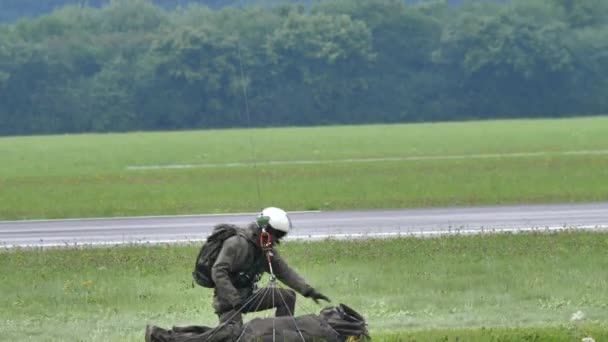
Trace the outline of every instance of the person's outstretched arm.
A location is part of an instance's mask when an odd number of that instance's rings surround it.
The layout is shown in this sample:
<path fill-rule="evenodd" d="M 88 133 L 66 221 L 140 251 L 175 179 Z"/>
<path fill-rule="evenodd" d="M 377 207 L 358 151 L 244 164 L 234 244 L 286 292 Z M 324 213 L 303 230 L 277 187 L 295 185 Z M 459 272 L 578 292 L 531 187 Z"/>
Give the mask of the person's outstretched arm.
<path fill-rule="evenodd" d="M 324 300 L 330 303 L 330 299 L 324 295 L 318 292 L 311 286 L 294 270 L 281 257 L 274 249 L 271 259 L 274 273 L 279 280 L 305 297 L 308 297 L 318 302 L 318 300 Z"/>

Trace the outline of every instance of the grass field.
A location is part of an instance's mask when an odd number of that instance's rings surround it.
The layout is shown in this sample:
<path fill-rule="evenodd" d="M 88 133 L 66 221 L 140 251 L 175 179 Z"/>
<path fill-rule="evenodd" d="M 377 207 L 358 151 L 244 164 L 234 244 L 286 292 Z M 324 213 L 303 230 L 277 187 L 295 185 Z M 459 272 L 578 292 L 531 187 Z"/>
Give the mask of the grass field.
<path fill-rule="evenodd" d="M 591 336 L 597 341 L 608 341 L 608 253 L 608 234 L 563 232 L 554 234 L 535 234 L 460 236 L 426 239 L 413 238 L 343 242 L 289 243 L 282 247 L 283 254 L 308 281 L 335 301 L 353 306 L 368 319 L 375 340 L 428 341 L 461 341 L 580 341 L 582 337 Z M 215 324 L 216 320 L 210 309 L 211 291 L 191 285 L 190 271 L 198 246 L 164 246 L 36 250 L 7 250 L 0 253 L 0 335 L 5 341 L 140 341 L 146 323 L 151 322 L 163 326 L 187 324 Z M 316 312 L 320 308 L 311 301 L 300 297 L 298 313 Z M 582 320 L 572 323 L 571 316 L 578 311 L 585 313 Z"/>
<path fill-rule="evenodd" d="M 524 120 L 429 124 L 261 129 L 252 131 L 238 130 L 195 131 L 186 132 L 48 136 L 0 138 L 0 219 L 49 218 L 196 213 L 253 212 L 266 205 L 278 205 L 289 210 L 361 208 L 389 208 L 555 202 L 608 201 L 608 117 L 549 120 Z M 251 140 L 255 146 L 258 168 L 240 164 L 252 161 Z M 179 166 L 183 168 L 129 169 L 142 166 Z M 258 199 L 256 183 L 258 177 L 262 196 Z"/>

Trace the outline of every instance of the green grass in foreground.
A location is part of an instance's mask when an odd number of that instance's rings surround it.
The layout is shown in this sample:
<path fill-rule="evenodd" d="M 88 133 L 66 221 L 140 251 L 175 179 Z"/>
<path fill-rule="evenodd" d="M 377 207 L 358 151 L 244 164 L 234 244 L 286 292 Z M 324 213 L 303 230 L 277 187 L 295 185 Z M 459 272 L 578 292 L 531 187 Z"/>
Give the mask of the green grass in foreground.
<path fill-rule="evenodd" d="M 373 336 L 377 339 L 429 341 L 453 341 L 460 335 L 459 341 L 576 341 L 588 335 L 599 341 L 608 340 L 608 253 L 608 234 L 577 232 L 554 234 L 488 235 L 420 239 L 416 238 L 341 242 L 289 243 L 282 247 L 283 255 L 315 286 L 335 301 L 351 305 L 368 319 Z M 198 245 L 164 246 L 5 251 L 0 256 L 0 336 L 7 341 L 66 341 L 139 341 L 147 321 L 163 326 L 190 324 L 216 324 L 216 319 L 211 310 L 211 290 L 191 286 L 190 272 Z M 318 312 L 319 308 L 312 301 L 299 297 L 298 313 Z M 569 320 L 579 309 L 586 317 L 575 324 Z"/>
<path fill-rule="evenodd" d="M 389 208 L 500 204 L 599 201 L 608 201 L 608 117 L 549 120 L 522 120 L 429 124 L 388 125 L 205 131 L 0 138 L 0 219 L 48 218 L 257 211 L 261 206 L 278 205 L 289 210 L 318 209 Z M 440 159 L 392 160 L 369 162 L 337 162 L 321 164 L 266 165 L 267 161 L 325 161 L 367 158 L 400 158 L 404 157 L 428 157 Z M 258 169 L 262 199 L 258 201 L 255 169 L 247 166 L 217 166 L 217 164 L 250 162 L 251 158 L 250 137 L 254 142 L 259 161 Z M 187 164 L 216 166 L 190 169 L 128 170 L 129 166 Z M 522 157 L 503 154 L 540 152 Z M 462 156 L 454 160 L 445 157 Z"/>
<path fill-rule="evenodd" d="M 444 342 L 518 342 L 526 341 L 543 342 L 571 342 L 575 341 L 579 342 L 586 337 L 593 337 L 596 342 L 608 340 L 608 324 L 571 324 L 555 327 L 550 327 L 536 328 L 532 327 L 524 328 L 487 328 L 465 329 L 438 329 L 426 331 L 418 331 L 405 333 L 380 333 L 373 336 L 373 341 L 408 342 L 419 342 L 423 341 Z"/>

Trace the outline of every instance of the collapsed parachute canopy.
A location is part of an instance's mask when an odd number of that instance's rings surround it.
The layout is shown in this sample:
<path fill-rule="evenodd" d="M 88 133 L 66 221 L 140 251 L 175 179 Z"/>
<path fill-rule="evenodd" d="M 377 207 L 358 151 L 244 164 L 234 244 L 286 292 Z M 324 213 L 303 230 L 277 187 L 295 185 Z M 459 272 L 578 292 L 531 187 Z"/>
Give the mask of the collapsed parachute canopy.
<path fill-rule="evenodd" d="M 304 315 L 295 317 L 257 318 L 250 321 L 243 326 L 233 322 L 222 324 L 215 328 L 203 326 L 173 327 L 170 331 L 154 326 L 148 326 L 146 330 L 146 342 L 221 342 L 254 341 L 264 342 L 279 341 L 307 342 L 318 341 L 337 342 L 370 340 L 367 329 L 367 325 L 363 317 L 354 310 L 342 303 L 338 306 L 323 308 L 318 315 Z"/>

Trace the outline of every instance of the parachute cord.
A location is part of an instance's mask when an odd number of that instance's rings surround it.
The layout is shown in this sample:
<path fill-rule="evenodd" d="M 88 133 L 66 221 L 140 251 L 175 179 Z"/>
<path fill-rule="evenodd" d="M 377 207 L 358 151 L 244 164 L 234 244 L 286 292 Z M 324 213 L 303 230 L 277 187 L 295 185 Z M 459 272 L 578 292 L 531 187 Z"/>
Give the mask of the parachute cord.
<path fill-rule="evenodd" d="M 253 167 L 255 175 L 257 198 L 259 207 L 262 203 L 260 185 L 260 176 L 257 163 L 256 147 L 254 142 L 252 129 L 251 118 L 247 87 L 245 76 L 242 50 L 240 32 L 237 32 L 237 47 L 239 66 L 240 81 L 245 105 L 245 110 L 249 135 L 249 139 L 250 149 Z M 242 13 L 245 13 L 243 5 L 243 0 L 240 0 L 240 5 Z"/>
<path fill-rule="evenodd" d="M 276 286 L 273 281 L 272 288 L 272 306 L 276 311 L 275 298 Z M 276 319 L 276 314 L 273 318 L 273 342 L 276 342 L 276 329 L 275 325 Z"/>
<path fill-rule="evenodd" d="M 218 325 L 215 329 L 217 329 L 203 342 L 206 342 L 215 336 L 219 330 L 220 327 L 228 324 L 232 322 L 232 319 L 242 312 L 247 305 L 253 304 L 255 299 L 259 297 L 259 303 L 256 309 L 259 307 L 264 297 L 268 294 L 268 290 L 267 286 L 253 295 L 237 310 L 226 320 Z"/>
<path fill-rule="evenodd" d="M 280 290 L 276 292 L 278 292 L 281 299 L 283 303 L 287 309 L 290 316 L 294 323 L 296 329 L 300 336 L 302 340 L 302 342 L 306 342 L 304 337 L 298 325 L 294 315 L 296 313 L 291 312 Z"/>
<path fill-rule="evenodd" d="M 270 276 L 270 280 L 269 284 L 272 289 L 272 306 L 276 311 L 275 298 L 276 292 L 281 292 L 276 290 L 276 277 L 273 270 L 272 265 L 271 259 L 272 255 L 272 236 L 263 227 L 260 237 L 260 246 L 262 250 L 266 255 L 267 260 L 269 269 Z M 276 329 L 275 325 L 276 317 L 273 317 L 273 342 L 276 342 Z"/>
<path fill-rule="evenodd" d="M 259 291 L 258 293 L 263 292 L 263 294 L 260 298 L 260 299 L 253 312 L 257 312 L 267 294 L 270 292 L 270 283 L 260 290 Z M 252 321 L 248 321 L 242 328 L 241 334 L 239 336 L 235 342 L 239 342 L 244 335 L 247 327 L 250 323 Z"/>

